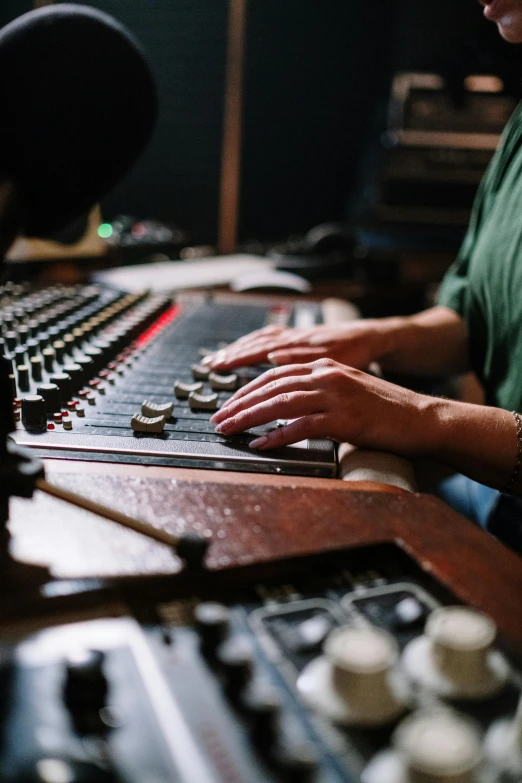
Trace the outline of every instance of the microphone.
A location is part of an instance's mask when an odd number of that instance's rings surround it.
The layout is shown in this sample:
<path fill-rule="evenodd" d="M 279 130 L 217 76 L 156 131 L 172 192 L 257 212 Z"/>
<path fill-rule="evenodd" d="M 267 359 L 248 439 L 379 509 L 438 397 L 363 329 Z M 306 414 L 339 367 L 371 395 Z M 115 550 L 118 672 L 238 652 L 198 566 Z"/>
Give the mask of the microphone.
<path fill-rule="evenodd" d="M 87 211 L 117 183 L 136 161 L 152 135 L 157 115 L 157 102 L 155 84 L 143 52 L 132 34 L 110 16 L 93 8 L 69 4 L 46 7 L 24 14 L 0 30 L 0 179 L 13 182 L 17 197 L 20 229 L 28 236 L 43 236 L 64 227 Z"/>

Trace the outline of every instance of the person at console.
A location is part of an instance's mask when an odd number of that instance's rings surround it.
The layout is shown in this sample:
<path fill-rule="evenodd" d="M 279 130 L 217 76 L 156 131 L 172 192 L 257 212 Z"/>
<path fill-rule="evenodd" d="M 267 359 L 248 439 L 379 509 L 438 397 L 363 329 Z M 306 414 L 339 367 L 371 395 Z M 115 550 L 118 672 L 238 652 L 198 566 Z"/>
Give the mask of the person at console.
<path fill-rule="evenodd" d="M 211 418 L 219 433 L 234 434 L 280 418 L 291 422 L 250 443 L 253 449 L 269 450 L 309 438 L 325 437 L 363 447 L 388 451 L 411 458 L 422 456 L 437 459 L 461 474 L 458 486 L 467 493 L 468 515 L 522 551 L 522 499 L 515 497 L 522 494 L 522 219 L 522 103 L 514 112 L 477 195 L 467 235 L 455 264 L 444 277 L 436 306 L 415 316 L 356 321 L 342 326 L 318 326 L 308 329 L 265 328 L 244 337 L 206 360 L 216 370 L 269 361 L 276 366 L 240 390 Z M 451 375 L 473 369 L 484 387 L 486 404 L 482 406 L 415 393 L 364 371 L 376 360 L 384 371 L 424 375 Z M 496 23 L 501 34 L 508 42 L 522 43 L 522 0 L 481 0 L 486 18 Z"/>

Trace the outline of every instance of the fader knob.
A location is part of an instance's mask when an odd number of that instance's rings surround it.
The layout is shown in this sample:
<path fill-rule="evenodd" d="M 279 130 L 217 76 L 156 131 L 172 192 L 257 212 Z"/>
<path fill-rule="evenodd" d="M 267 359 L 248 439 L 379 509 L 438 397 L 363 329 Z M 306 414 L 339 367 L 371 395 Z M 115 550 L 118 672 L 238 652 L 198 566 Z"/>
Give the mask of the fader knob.
<path fill-rule="evenodd" d="M 203 652 L 208 655 L 214 656 L 217 648 L 224 640 L 228 633 L 230 622 L 230 613 L 227 607 L 222 604 L 215 602 L 202 602 L 196 608 L 194 614 L 196 628 L 200 636 L 201 646 Z"/>
<path fill-rule="evenodd" d="M 41 432 L 45 430 L 47 425 L 46 408 L 44 398 L 40 395 L 31 395 L 25 397 L 22 401 L 22 406 L 21 417 L 22 423 L 25 429 L 30 432 Z"/>
<path fill-rule="evenodd" d="M 52 414 L 59 411 L 61 407 L 59 387 L 53 383 L 39 385 L 36 392 L 43 397 L 47 413 Z"/>
<path fill-rule="evenodd" d="M 409 704 L 409 690 L 405 680 L 397 668 L 398 647 L 393 637 L 382 629 L 372 627 L 354 628 L 346 626 L 331 631 L 324 645 L 324 655 L 314 660 L 304 668 L 297 682 L 298 690 L 309 705 L 338 723 L 357 726 L 383 725 L 398 717 Z"/>
<path fill-rule="evenodd" d="M 408 674 L 420 684 L 442 696 L 450 698 L 479 699 L 494 695 L 504 686 L 509 673 L 509 666 L 501 653 L 492 649 L 496 634 L 496 627 L 493 621 L 485 615 L 468 607 L 450 606 L 437 609 L 428 618 L 424 635 L 410 642 L 403 654 L 403 665 Z"/>

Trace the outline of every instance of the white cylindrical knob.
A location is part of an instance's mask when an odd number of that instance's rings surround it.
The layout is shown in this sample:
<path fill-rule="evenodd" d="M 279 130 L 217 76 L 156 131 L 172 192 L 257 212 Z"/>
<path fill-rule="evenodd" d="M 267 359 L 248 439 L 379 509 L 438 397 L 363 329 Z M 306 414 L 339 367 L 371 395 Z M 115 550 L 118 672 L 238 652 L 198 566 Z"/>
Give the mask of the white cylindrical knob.
<path fill-rule="evenodd" d="M 480 683 L 489 676 L 487 669 L 487 655 L 493 645 L 496 635 L 496 626 L 486 615 L 464 607 L 448 607 L 435 610 L 430 616 L 427 622 L 425 632 L 432 642 L 434 654 L 439 670 L 451 679 L 463 683 Z"/>
<path fill-rule="evenodd" d="M 383 630 L 371 627 L 358 628 L 342 627 L 333 631 L 326 640 L 324 647 L 324 655 L 316 659 L 304 669 L 298 681 L 298 690 L 309 704 L 338 722 L 350 725 L 380 725 L 388 723 L 403 712 L 409 700 L 408 687 L 396 668 L 398 657 L 398 647 L 393 637 Z"/>
<path fill-rule="evenodd" d="M 501 653 L 493 649 L 496 633 L 496 627 L 493 621 L 485 615 L 468 607 L 452 606 L 439 608 L 432 612 L 426 624 L 424 636 L 414 639 L 406 648 L 403 655 L 403 667 L 412 678 L 443 696 L 452 698 L 479 699 L 493 695 L 503 687 L 509 674 L 509 666 Z"/>
<path fill-rule="evenodd" d="M 459 716 L 449 712 L 440 711 L 435 713 L 415 714 L 406 719 L 398 728 L 395 735 L 395 745 L 401 757 L 405 772 L 405 780 L 409 783 L 476 783 L 478 773 L 482 760 L 480 736 L 474 725 Z"/>

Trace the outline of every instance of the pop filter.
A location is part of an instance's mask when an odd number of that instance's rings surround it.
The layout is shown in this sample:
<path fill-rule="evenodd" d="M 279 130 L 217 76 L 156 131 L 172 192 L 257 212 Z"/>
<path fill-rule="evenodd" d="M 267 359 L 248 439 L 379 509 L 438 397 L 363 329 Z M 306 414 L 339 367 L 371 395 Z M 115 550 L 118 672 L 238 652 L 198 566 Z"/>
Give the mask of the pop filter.
<path fill-rule="evenodd" d="M 20 196 L 21 227 L 26 235 L 43 235 L 62 227 L 79 216 L 105 195 L 133 164 L 145 147 L 154 127 L 157 111 L 156 91 L 148 65 L 138 44 L 129 32 L 111 17 L 90 7 L 63 4 L 41 8 L 19 17 L 0 31 L 0 177 L 13 181 Z"/>

